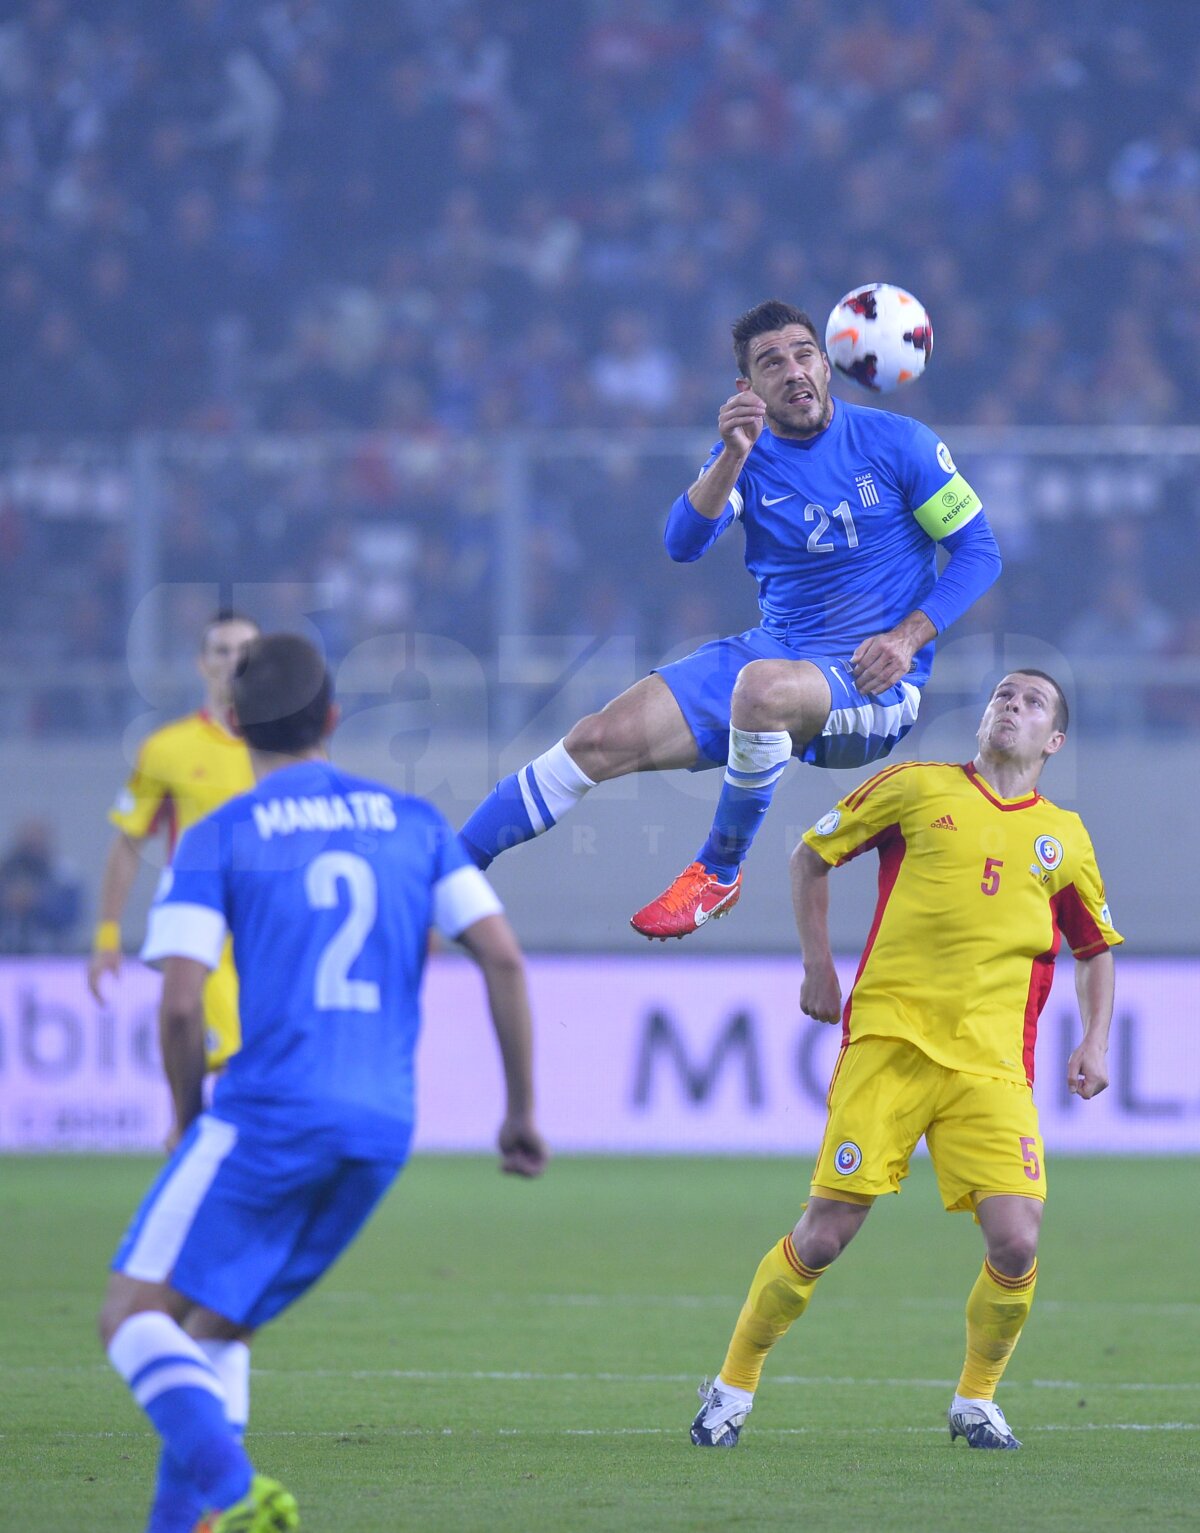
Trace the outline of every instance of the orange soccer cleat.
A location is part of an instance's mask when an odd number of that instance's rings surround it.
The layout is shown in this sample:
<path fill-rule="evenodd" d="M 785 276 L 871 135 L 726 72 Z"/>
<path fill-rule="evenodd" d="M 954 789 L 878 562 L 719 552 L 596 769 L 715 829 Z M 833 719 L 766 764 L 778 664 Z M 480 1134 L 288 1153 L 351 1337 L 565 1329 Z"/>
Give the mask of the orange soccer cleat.
<path fill-rule="evenodd" d="M 630 920 L 633 928 L 649 939 L 683 938 L 712 918 L 720 917 L 736 904 L 741 894 L 741 871 L 731 884 L 722 884 L 698 861 L 690 864 L 661 895 L 637 912 Z"/>

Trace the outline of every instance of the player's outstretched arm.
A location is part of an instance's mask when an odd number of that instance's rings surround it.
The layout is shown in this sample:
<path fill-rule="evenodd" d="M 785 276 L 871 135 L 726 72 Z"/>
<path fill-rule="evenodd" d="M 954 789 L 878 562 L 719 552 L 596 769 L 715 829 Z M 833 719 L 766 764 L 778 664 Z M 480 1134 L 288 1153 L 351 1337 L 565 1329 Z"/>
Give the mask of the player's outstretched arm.
<path fill-rule="evenodd" d="M 497 1037 L 506 1084 L 506 1115 L 498 1136 L 502 1171 L 528 1177 L 539 1176 L 548 1161 L 548 1150 L 535 1124 L 532 1053 L 532 1023 L 523 956 L 511 927 L 504 915 L 492 914 L 479 918 L 457 936 L 483 971 L 493 1026 Z"/>
<path fill-rule="evenodd" d="M 1086 1100 L 1098 1095 L 1108 1086 L 1107 1049 L 1114 997 L 1114 963 L 1112 950 L 1107 949 L 1091 957 L 1076 960 L 1075 983 L 1084 1036 L 1069 1058 L 1067 1068 L 1068 1090 Z"/>
<path fill-rule="evenodd" d="M 820 1022 L 835 1023 L 841 1019 L 842 997 L 830 947 L 828 925 L 830 865 L 802 841 L 791 854 L 790 869 L 793 906 L 801 947 L 805 971 L 800 997 L 801 1011 Z"/>
<path fill-rule="evenodd" d="M 123 832 L 118 832 L 111 842 L 101 881 L 98 919 L 88 969 L 88 986 L 95 999 L 103 1004 L 101 981 L 105 974 L 116 974 L 121 966 L 120 922 L 136 877 L 140 860 L 140 843 Z"/>
<path fill-rule="evenodd" d="M 209 972 L 208 966 L 192 958 L 167 955 L 162 966 L 164 974 L 159 1016 L 162 1059 L 174 1106 L 175 1125 L 167 1147 L 169 1151 L 203 1109 L 202 1086 L 205 1070 L 203 991 Z"/>

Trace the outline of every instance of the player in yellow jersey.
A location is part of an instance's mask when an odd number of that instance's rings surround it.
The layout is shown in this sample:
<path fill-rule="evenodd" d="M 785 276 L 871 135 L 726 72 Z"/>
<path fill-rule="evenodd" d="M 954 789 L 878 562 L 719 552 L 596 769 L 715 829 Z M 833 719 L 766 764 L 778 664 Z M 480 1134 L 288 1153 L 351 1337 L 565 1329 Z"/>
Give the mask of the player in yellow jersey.
<path fill-rule="evenodd" d="M 202 634 L 197 664 L 206 689 L 202 708 L 155 731 L 142 743 L 131 775 L 108 816 L 116 830 L 105 865 L 99 900 L 99 915 L 88 972 L 89 987 L 99 1001 L 103 976 L 117 973 L 121 963 L 120 923 L 141 862 L 144 842 L 159 833 L 165 837 L 168 860 L 182 831 L 236 795 L 255 785 L 247 747 L 225 727 L 232 675 L 242 649 L 259 631 L 253 620 L 223 608 L 208 622 Z M 228 941 L 221 961 L 207 982 L 204 999 L 209 1069 L 216 1069 L 238 1048 L 237 978 Z"/>
<path fill-rule="evenodd" d="M 1105 1089 L 1107 1040 L 1113 1004 L 1113 947 L 1118 944 L 1089 836 L 1080 818 L 1042 798 L 1036 786 L 1045 762 L 1062 747 L 1069 718 L 1059 684 L 1043 672 L 1029 669 L 1006 676 L 991 695 L 978 732 L 978 753 L 971 764 L 903 763 L 889 766 L 852 792 L 808 831 L 792 856 L 793 897 L 804 962 L 801 1009 L 813 1019 L 843 1025 L 843 1043 L 829 1091 L 827 1124 L 806 1209 L 793 1230 L 762 1258 L 721 1369 L 690 1429 L 699 1446 L 735 1446 L 770 1348 L 805 1310 L 818 1279 L 860 1229 L 877 1195 L 898 1191 L 917 1141 L 925 1135 L 946 1209 L 974 1212 L 986 1243 L 985 1262 L 968 1300 L 966 1359 L 949 1413 L 950 1434 L 977 1448 L 1020 1448 L 993 1396 L 1032 1305 L 1045 1186 L 1044 1154 L 1032 1095 L 1034 1040 L 1063 938 L 1074 953 L 1083 1038 L 1068 1060 L 1068 1089 L 1086 1100 Z M 828 873 L 869 848 L 879 851 L 879 900 L 854 984 L 844 1008 L 828 939 Z"/>

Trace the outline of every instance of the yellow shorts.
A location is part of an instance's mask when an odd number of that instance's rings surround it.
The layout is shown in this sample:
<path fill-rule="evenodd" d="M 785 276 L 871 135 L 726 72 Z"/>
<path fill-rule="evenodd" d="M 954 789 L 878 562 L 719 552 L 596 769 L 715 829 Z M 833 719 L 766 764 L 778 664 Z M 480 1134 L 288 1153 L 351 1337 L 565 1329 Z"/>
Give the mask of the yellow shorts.
<path fill-rule="evenodd" d="M 209 1071 L 219 1069 L 240 1047 L 240 1026 L 238 1010 L 238 978 L 233 959 L 231 940 L 226 939 L 218 966 L 209 975 L 203 990 L 206 1060 Z"/>
<path fill-rule="evenodd" d="M 944 1205 L 948 1211 L 972 1211 L 985 1195 L 1001 1193 L 1044 1199 L 1046 1186 L 1043 1146 L 1031 1090 L 1026 1084 L 960 1072 L 938 1064 L 906 1040 L 869 1036 L 852 1043 L 840 1053 L 828 1096 L 829 1116 L 813 1179 L 812 1193 L 853 1202 L 896 1190 L 908 1172 L 911 1155 L 923 1134 L 926 1138 Z"/>

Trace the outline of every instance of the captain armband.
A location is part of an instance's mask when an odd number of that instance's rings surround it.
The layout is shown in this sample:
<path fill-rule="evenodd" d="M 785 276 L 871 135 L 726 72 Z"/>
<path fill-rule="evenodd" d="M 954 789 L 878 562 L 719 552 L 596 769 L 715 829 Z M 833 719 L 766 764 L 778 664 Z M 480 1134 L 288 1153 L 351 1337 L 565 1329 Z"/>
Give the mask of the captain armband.
<path fill-rule="evenodd" d="M 980 498 L 960 474 L 955 473 L 942 489 L 913 512 L 916 521 L 933 540 L 940 541 L 967 524 L 982 508 Z"/>

